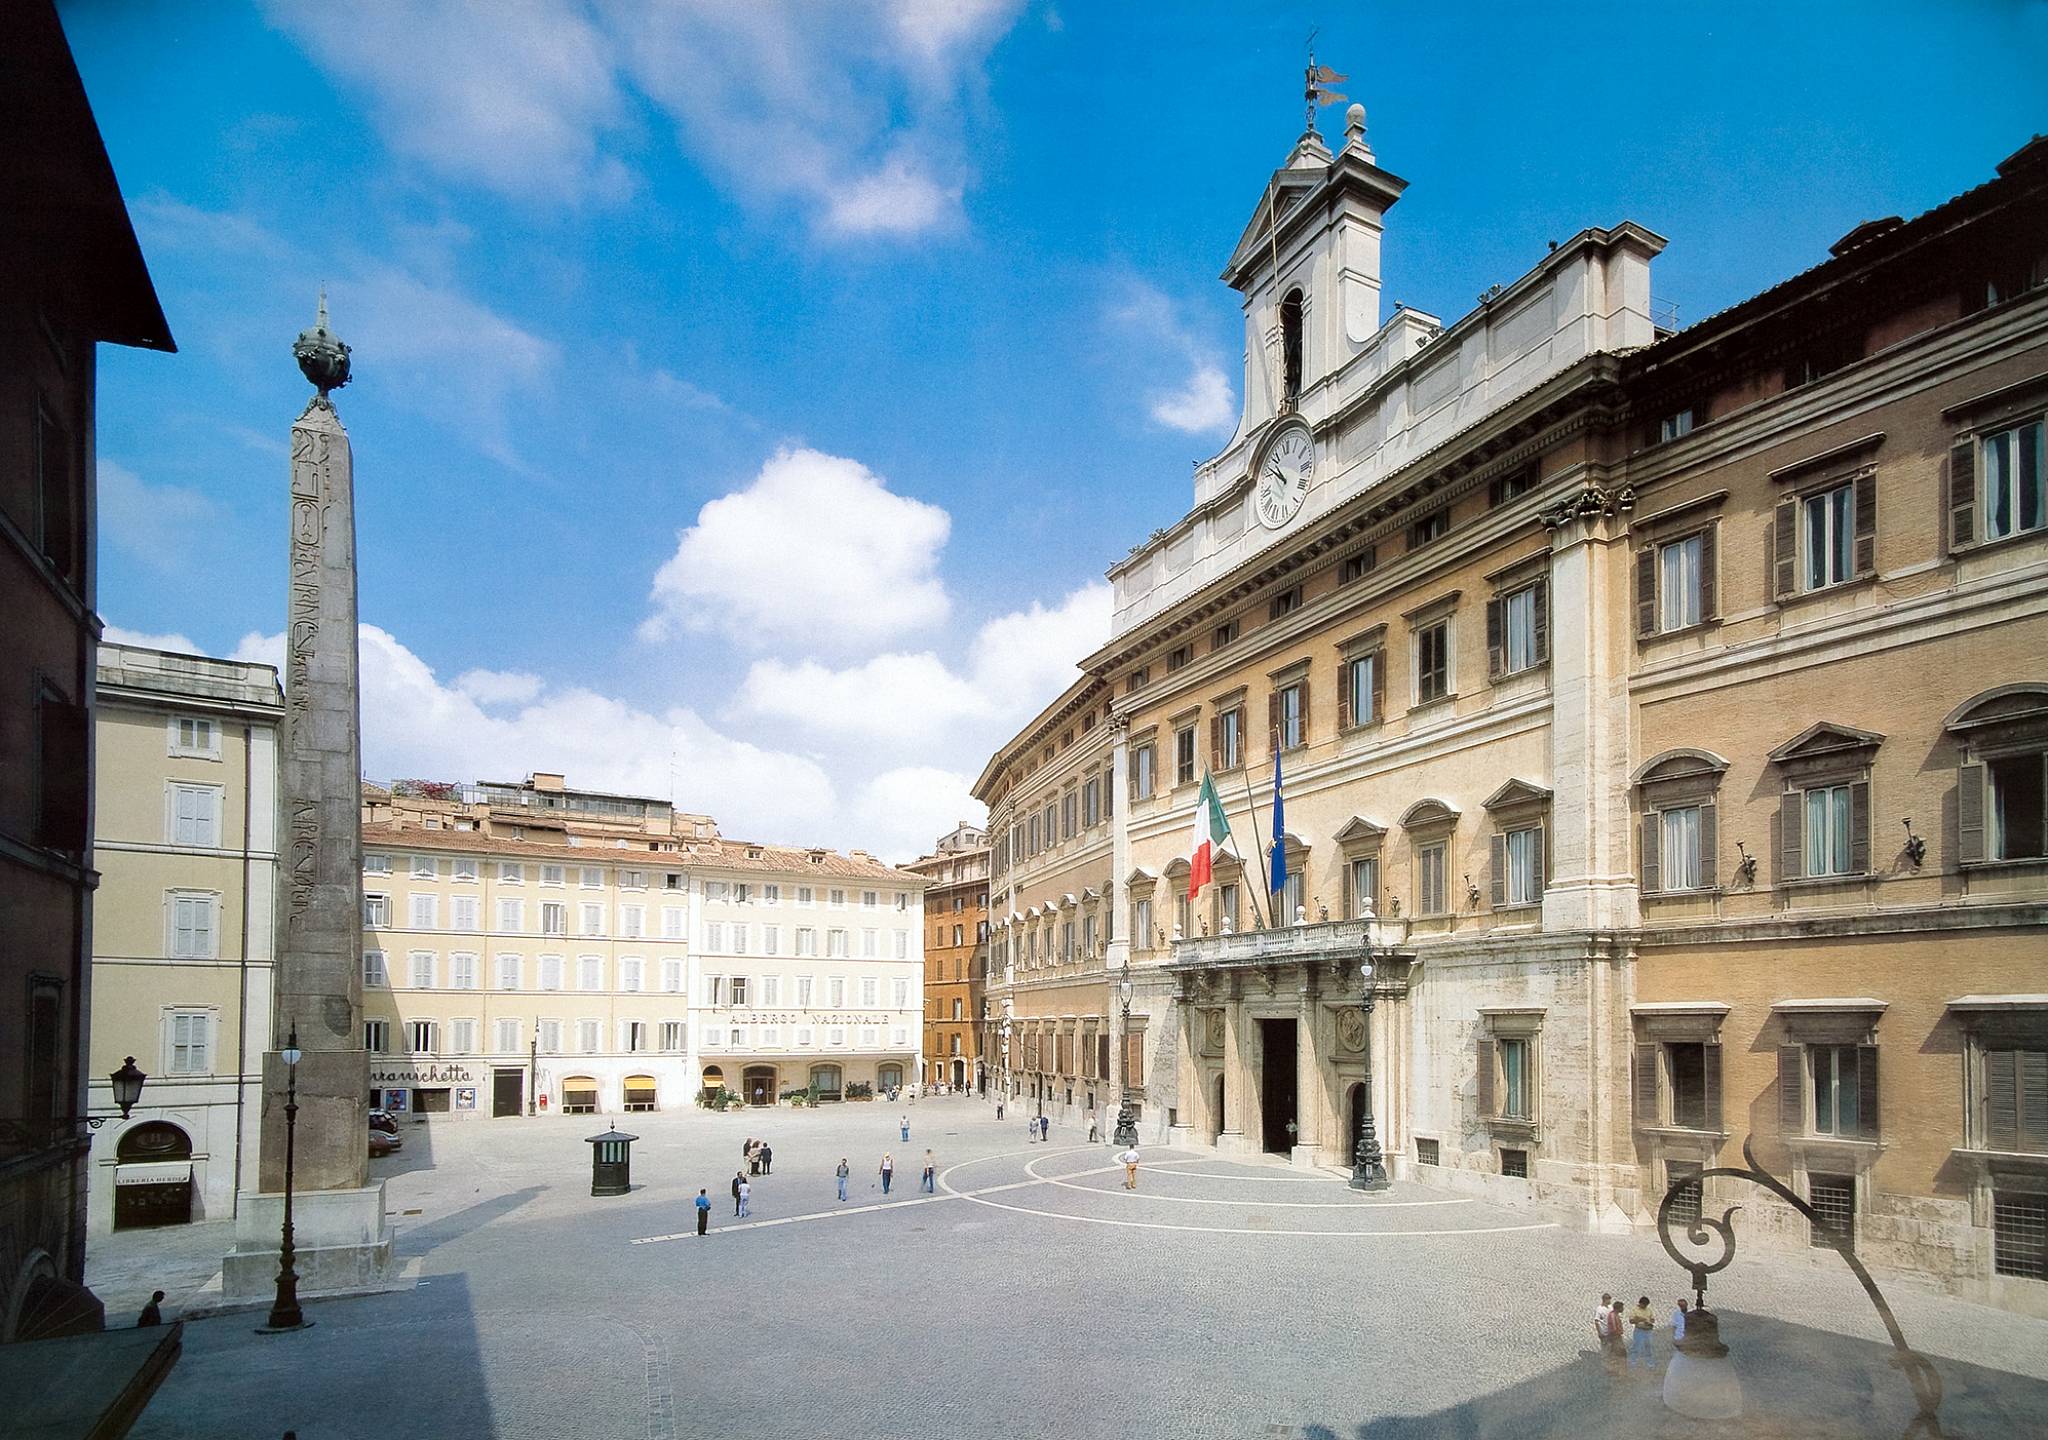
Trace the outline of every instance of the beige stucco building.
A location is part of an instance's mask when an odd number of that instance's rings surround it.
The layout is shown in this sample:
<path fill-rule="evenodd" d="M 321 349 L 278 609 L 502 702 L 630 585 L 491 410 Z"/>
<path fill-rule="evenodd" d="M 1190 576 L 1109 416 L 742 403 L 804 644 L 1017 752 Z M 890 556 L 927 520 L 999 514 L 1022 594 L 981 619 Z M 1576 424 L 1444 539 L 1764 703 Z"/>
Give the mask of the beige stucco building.
<path fill-rule="evenodd" d="M 1197 467 L 1192 508 L 1113 566 L 1115 629 L 1076 685 L 994 758 L 982 781 L 995 839 L 997 955 L 1031 956 L 1065 902 L 1113 886 L 1094 1014 L 1128 969 L 1146 1133 L 1330 1166 L 1351 1161 L 1368 1093 L 1389 1168 L 1605 1230 L 1647 1229 L 1666 1190 L 1704 1165 L 1741 1165 L 1744 1143 L 1874 1260 L 2001 1304 L 2048 1313 L 2048 849 L 2042 823 L 2048 744 L 2048 287 L 2048 142 L 2009 156 L 1990 182 L 1920 217 L 1859 226 L 1811 271 L 1684 330 L 1651 295 L 1660 237 L 1628 220 L 1572 235 L 1455 322 L 1379 305 L 1379 240 L 1405 184 L 1379 167 L 1356 111 L 1339 150 L 1308 134 L 1268 185 L 1224 275 L 1245 299 L 1245 415 L 1223 452 Z M 1121 803 L 1109 824 L 1045 851 L 1017 826 L 1061 792 L 1068 770 L 1108 762 Z M 1190 814 L 1205 771 L 1224 795 L 1237 855 L 1192 905 L 1185 899 Z M 1746 1237 L 1809 1254 L 1809 1225 L 1761 1191 L 1716 1179 L 1707 1205 L 1744 1204 Z M 1286 771 L 1285 892 L 1259 911 L 1276 757 Z M 1359 963 L 1372 943 L 1376 1008 L 1365 1023 Z M 1033 1024 L 1059 1027 L 1076 1004 L 1031 1002 Z"/>
<path fill-rule="evenodd" d="M 95 847 L 101 878 L 94 909 L 90 1108 L 98 1115 L 113 1107 L 109 1077 L 130 1054 L 149 1077 L 140 1103 L 124 1123 L 115 1113 L 95 1136 L 88 1173 L 91 1230 L 231 1217 L 239 1190 L 255 1188 L 261 1059 L 269 1039 L 277 857 L 276 746 L 283 701 L 276 671 L 268 666 L 103 643 L 97 670 Z"/>
<path fill-rule="evenodd" d="M 721 1087 L 763 1105 L 791 1090 L 814 1086 L 828 1098 L 903 1085 L 918 1073 L 923 881 L 866 856 L 723 840 L 708 817 L 678 814 L 662 801 L 570 789 L 560 775 L 538 774 L 519 784 L 366 787 L 364 839 L 365 1013 L 375 1099 L 394 1109 L 469 1117 L 554 1111 L 609 1112 L 681 1107 Z"/>

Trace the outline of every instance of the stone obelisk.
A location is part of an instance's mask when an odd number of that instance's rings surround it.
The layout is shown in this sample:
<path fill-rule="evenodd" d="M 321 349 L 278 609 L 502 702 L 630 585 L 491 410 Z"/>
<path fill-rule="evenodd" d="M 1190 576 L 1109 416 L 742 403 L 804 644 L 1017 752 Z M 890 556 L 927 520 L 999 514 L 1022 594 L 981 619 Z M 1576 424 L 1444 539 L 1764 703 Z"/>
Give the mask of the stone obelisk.
<path fill-rule="evenodd" d="M 293 355 L 317 391 L 293 425 L 291 441 L 288 594 L 279 785 L 281 853 L 270 1044 L 264 1059 L 258 1194 L 240 1197 L 236 1247 L 224 1282 L 229 1293 L 258 1293 L 276 1279 L 286 1165 L 288 1084 L 295 1092 L 297 1115 L 293 1137 L 296 1267 L 304 1291 L 376 1284 L 390 1264 L 390 1234 L 383 1212 L 383 1185 L 366 1185 L 369 1070 L 362 1020 L 359 646 L 352 461 L 348 436 L 329 396 L 350 379 L 350 350 L 330 332 L 324 292 L 315 325 L 298 336 Z M 288 1068 L 282 1052 L 294 1034 L 301 1059 Z"/>

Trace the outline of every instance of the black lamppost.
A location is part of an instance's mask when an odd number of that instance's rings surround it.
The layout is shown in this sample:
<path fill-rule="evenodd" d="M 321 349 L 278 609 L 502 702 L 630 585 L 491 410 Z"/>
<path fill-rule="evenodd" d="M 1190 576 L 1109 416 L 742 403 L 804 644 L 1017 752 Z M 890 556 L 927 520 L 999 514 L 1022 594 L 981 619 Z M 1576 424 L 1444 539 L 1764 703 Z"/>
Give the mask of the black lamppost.
<path fill-rule="evenodd" d="M 1124 1065 L 1128 1055 L 1130 1015 L 1134 986 L 1127 972 L 1119 981 L 1119 996 L 1121 1007 L 1123 1054 L 1117 1057 L 1116 1063 L 1125 1071 L 1120 1089 L 1121 1101 L 1114 1133 L 1114 1144 L 1128 1148 L 1135 1147 L 1138 1142 L 1135 1110 L 1130 1097 L 1129 1077 Z"/>
<path fill-rule="evenodd" d="M 537 1079 L 537 1054 L 539 1027 L 538 1018 L 535 1022 L 535 1029 L 530 1044 L 530 1056 L 526 1112 L 529 1118 L 536 1117 Z"/>
<path fill-rule="evenodd" d="M 284 1207 L 281 1235 L 281 1265 L 277 1280 L 275 1296 L 264 1331 L 273 1332 L 309 1327 L 302 1314 L 297 1294 L 298 1277 L 294 1265 L 293 1197 L 296 1106 L 296 1066 L 301 1058 L 294 1019 L 281 1057 L 287 1069 L 287 1099 L 285 1109 L 287 1138 L 285 1162 Z"/>
<path fill-rule="evenodd" d="M 1363 988 L 1362 1008 L 1364 1019 L 1363 1053 L 1364 1057 L 1364 1075 L 1360 1098 L 1361 1120 L 1350 1187 L 1362 1191 L 1379 1192 L 1390 1186 L 1376 1132 L 1371 1095 L 1372 1076 L 1371 1017 L 1375 1005 L 1373 979 L 1375 971 L 1373 948 L 1378 927 L 1369 900 L 1365 906 L 1366 936 L 1365 954 L 1360 966 Z"/>
<path fill-rule="evenodd" d="M 121 1068 L 111 1074 L 110 1078 L 114 1102 L 119 1106 L 124 1121 L 128 1119 L 133 1106 L 138 1102 L 147 1075 L 136 1067 L 134 1056 L 127 1056 Z"/>

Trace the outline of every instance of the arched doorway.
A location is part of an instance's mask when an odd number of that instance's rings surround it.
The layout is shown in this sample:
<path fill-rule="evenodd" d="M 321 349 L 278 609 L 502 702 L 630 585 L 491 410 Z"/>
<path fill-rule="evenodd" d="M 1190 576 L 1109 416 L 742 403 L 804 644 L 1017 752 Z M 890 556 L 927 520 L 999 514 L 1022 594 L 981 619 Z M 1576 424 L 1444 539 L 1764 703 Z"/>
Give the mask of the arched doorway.
<path fill-rule="evenodd" d="M 839 1101 L 844 1099 L 842 1068 L 833 1064 L 812 1065 L 810 1072 L 810 1087 L 819 1101 Z"/>
<path fill-rule="evenodd" d="M 1354 1157 L 1363 1128 L 1365 1088 L 1363 1084 L 1355 1082 L 1348 1087 L 1347 1104 L 1348 1125 L 1344 1138 L 1344 1159 L 1347 1163 Z"/>
<path fill-rule="evenodd" d="M 562 1081 L 561 1114 L 588 1114 L 596 1112 L 598 1103 L 597 1080 L 592 1076 L 569 1076 Z"/>
<path fill-rule="evenodd" d="M 166 1121 L 148 1121 L 124 1131 L 117 1145 L 114 1226 L 115 1230 L 188 1223 L 191 1219 L 192 1183 L 192 1146 L 189 1136 L 179 1127 Z"/>
<path fill-rule="evenodd" d="M 903 1068 L 897 1064 L 886 1064 L 879 1067 L 877 1073 L 877 1084 L 879 1089 L 886 1090 L 900 1089 L 903 1083 Z"/>
<path fill-rule="evenodd" d="M 964 1060 L 955 1058 L 952 1062 L 952 1084 L 955 1089 L 964 1089 L 966 1085 L 966 1066 Z"/>
<path fill-rule="evenodd" d="M 629 1112 L 649 1112 L 657 1110 L 657 1088 L 655 1078 L 648 1075 L 635 1075 L 626 1077 L 623 1083 L 624 1103 L 623 1108 Z"/>
<path fill-rule="evenodd" d="M 777 1067 L 756 1065 L 744 1068 L 742 1079 L 742 1092 L 748 1104 L 755 1106 L 769 1106 L 776 1102 Z"/>
<path fill-rule="evenodd" d="M 725 1084 L 722 1068 L 715 1065 L 706 1065 L 702 1071 L 700 1085 L 701 1094 L 706 1097 L 714 1096 L 723 1089 Z"/>

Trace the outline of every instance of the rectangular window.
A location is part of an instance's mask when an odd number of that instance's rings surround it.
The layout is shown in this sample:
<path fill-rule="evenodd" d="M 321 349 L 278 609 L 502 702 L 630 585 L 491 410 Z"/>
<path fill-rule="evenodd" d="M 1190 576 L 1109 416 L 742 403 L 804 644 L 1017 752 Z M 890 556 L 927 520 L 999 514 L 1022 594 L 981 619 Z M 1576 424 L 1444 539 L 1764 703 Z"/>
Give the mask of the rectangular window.
<path fill-rule="evenodd" d="M 1412 550 L 1437 539 L 1448 533 L 1450 519 L 1447 507 L 1420 518 L 1411 524 L 1408 539 L 1408 548 Z"/>
<path fill-rule="evenodd" d="M 1703 881 L 1701 830 L 1702 812 L 1698 806 L 1687 806 L 1659 812 L 1659 881 L 1662 889 L 1675 891 L 1701 888 Z"/>
<path fill-rule="evenodd" d="M 559 902 L 543 902 L 540 908 L 541 922 L 541 934 L 559 936 L 566 933 L 566 905 Z"/>
<path fill-rule="evenodd" d="M 408 1023 L 407 1028 L 408 1049 L 410 1053 L 431 1055 L 438 1052 L 438 1027 L 435 1022 L 427 1020 L 416 1020 Z"/>
<path fill-rule="evenodd" d="M 1241 894 L 1240 887 L 1234 883 L 1221 885 L 1219 892 L 1219 906 L 1222 923 L 1226 929 L 1234 932 L 1240 928 L 1240 912 Z"/>
<path fill-rule="evenodd" d="M 1528 1153 L 1526 1149 L 1503 1147 L 1500 1151 L 1501 1174 L 1505 1177 L 1528 1179 Z"/>
<path fill-rule="evenodd" d="M 1219 650 L 1234 642 L 1239 632 L 1239 622 L 1234 618 L 1218 626 L 1212 632 L 1211 650 Z"/>
<path fill-rule="evenodd" d="M 181 784 L 172 784 L 170 788 L 170 822 L 168 839 L 171 844 L 211 848 L 220 845 L 220 813 L 222 792 L 219 787 Z"/>
<path fill-rule="evenodd" d="M 1703 1166 L 1698 1161 L 1670 1160 L 1665 1165 L 1667 1189 L 1682 1184 L 1686 1187 L 1671 1204 L 1671 1216 L 1676 1221 L 1689 1223 L 1699 1219 L 1701 1212 L 1702 1183 L 1700 1178 Z"/>
<path fill-rule="evenodd" d="M 500 1019 L 494 1023 L 494 1036 L 493 1051 L 499 1055 L 515 1055 L 521 1050 L 521 1025 L 517 1019 Z"/>
<path fill-rule="evenodd" d="M 1813 1173 L 1808 1178 L 1808 1203 L 1829 1226 L 1853 1243 L 1855 1230 L 1855 1180 L 1853 1176 Z M 1810 1226 L 1810 1244 L 1817 1248 L 1833 1248 L 1833 1243 L 1828 1234 L 1819 1224 Z"/>
<path fill-rule="evenodd" d="M 625 905 L 620 908 L 620 938 L 633 939 L 644 938 L 644 906 L 634 905 Z"/>
<path fill-rule="evenodd" d="M 1194 782 L 1196 773 L 1196 742 L 1194 726 L 1190 725 L 1177 729 L 1175 737 L 1175 785 L 1186 785 Z"/>
<path fill-rule="evenodd" d="M 547 1019 L 537 1022 L 538 1046 L 542 1052 L 552 1054 L 562 1053 L 562 1024 L 561 1020 Z"/>
<path fill-rule="evenodd" d="M 2048 1194 L 1993 1190 L 1994 1269 L 1997 1275 L 2048 1282 Z"/>
<path fill-rule="evenodd" d="M 1155 769 L 1156 763 L 1156 751 L 1154 746 L 1148 744 L 1132 749 L 1129 753 L 1132 798 L 1139 800 L 1150 799 L 1154 793 L 1156 785 Z"/>
<path fill-rule="evenodd" d="M 604 905 L 595 903 L 585 903 L 580 906 L 580 924 L 579 933 L 588 936 L 603 935 L 604 925 Z"/>
<path fill-rule="evenodd" d="M 1805 792 L 1805 832 L 1806 858 L 1804 875 L 1822 876 L 1852 873 L 1851 814 L 1850 785 L 1837 785 L 1810 789 Z"/>
<path fill-rule="evenodd" d="M 601 1039 L 601 1030 L 600 1021 L 593 1019 L 586 1019 L 577 1021 L 578 1040 L 579 1048 L 583 1053 L 590 1054 L 598 1053 Z"/>
<path fill-rule="evenodd" d="M 2048 813 L 2048 754 L 2036 753 L 1992 758 L 1985 763 L 1987 794 L 1986 854 L 1993 859 L 2033 858 L 2048 855 L 2048 825 L 2044 825 L 2044 813 Z"/>
<path fill-rule="evenodd" d="M 771 924 L 761 926 L 761 953 L 768 956 L 780 955 L 780 926 Z"/>
<path fill-rule="evenodd" d="M 894 933 L 894 958 L 902 961 L 908 959 L 908 949 L 909 931 L 899 930 Z M 955 945 L 962 943 L 960 937 L 961 927 L 955 926 Z"/>
<path fill-rule="evenodd" d="M 1541 870 L 1542 832 L 1539 827 L 1508 832 L 1504 837 L 1503 851 L 1505 867 L 1504 903 L 1511 906 L 1535 904 L 1540 901 L 1543 887 Z"/>
<path fill-rule="evenodd" d="M 814 903 L 814 892 L 811 886 L 799 886 L 797 892 L 797 904 L 809 906 Z"/>
<path fill-rule="evenodd" d="M 861 981 L 860 999 L 861 1007 L 869 1009 L 876 1008 L 879 1004 L 879 980 L 873 977 L 864 977 Z"/>
<path fill-rule="evenodd" d="M 1802 574 L 1804 589 L 1812 590 L 1846 581 L 1854 575 L 1854 484 L 1846 484 L 1802 498 L 1800 503 L 1802 531 L 1804 536 Z"/>
<path fill-rule="evenodd" d="M 660 1023 L 660 1049 L 666 1052 L 681 1052 L 685 1047 L 685 1026 L 683 1022 L 670 1021 Z"/>
<path fill-rule="evenodd" d="M 205 1074 L 210 1070 L 210 1014 L 202 1012 L 173 1012 L 168 1016 L 169 1036 L 169 1070 L 175 1074 Z"/>
<path fill-rule="evenodd" d="M 389 981 L 383 953 L 375 950 L 365 950 L 363 954 L 364 972 L 364 986 L 388 987 Z"/>
<path fill-rule="evenodd" d="M 1859 1047 L 1855 1045 L 1817 1045 L 1809 1047 L 1814 1101 L 1814 1134 L 1856 1138 L 1863 1134 L 1859 1109 Z"/>
<path fill-rule="evenodd" d="M 216 895 L 173 893 L 169 897 L 169 951 L 173 958 L 213 959 L 218 957 L 219 931 L 218 917 L 219 901 Z"/>
<path fill-rule="evenodd" d="M 1447 901 L 1446 848 L 1442 841 L 1421 847 L 1417 853 L 1419 874 L 1418 911 L 1424 916 L 1435 916 L 1447 913 L 1448 907 Z"/>
<path fill-rule="evenodd" d="M 775 906 L 780 904 L 780 885 L 771 883 L 763 886 L 762 904 L 769 906 Z"/>
<path fill-rule="evenodd" d="M 540 881 L 543 886 L 560 887 L 564 884 L 565 872 L 565 867 L 558 864 L 545 864 L 540 867 Z"/>
<path fill-rule="evenodd" d="M 1417 705 L 1427 704 L 1443 699 L 1450 693 L 1450 650 L 1451 630 L 1449 617 L 1421 626 L 1415 633 L 1415 695 Z"/>
<path fill-rule="evenodd" d="M 1416 1142 L 1417 1148 L 1417 1161 L 1419 1165 L 1432 1166 L 1440 1166 L 1440 1142 L 1433 1138 L 1418 1138 Z"/>
<path fill-rule="evenodd" d="M 475 858 L 459 856 L 453 859 L 453 878 L 458 881 L 476 881 L 478 877 L 478 863 Z"/>
<path fill-rule="evenodd" d="M 621 1029 L 624 1050 L 628 1053 L 639 1053 L 647 1050 L 647 1026 L 645 1022 L 629 1021 L 623 1023 Z"/>
<path fill-rule="evenodd" d="M 1984 1052 L 1983 1146 L 1988 1149 L 2010 1153 L 2040 1154 L 2048 1151 L 2048 1049 L 1998 1049 Z"/>
<path fill-rule="evenodd" d="M 669 959 L 662 962 L 662 988 L 665 992 L 676 993 L 682 991 L 684 968 L 682 960 Z"/>
<path fill-rule="evenodd" d="M 872 909 L 879 907 L 879 894 L 875 890 L 862 891 L 862 907 Z"/>
<path fill-rule="evenodd" d="M 502 884 L 518 885 L 523 883 L 524 866 L 520 862 L 501 862 L 497 866 L 498 882 Z"/>
<path fill-rule="evenodd" d="M 220 754 L 220 729 L 211 719 L 196 717 L 173 717 L 169 723 L 169 755 L 188 758 L 218 759 Z"/>
<path fill-rule="evenodd" d="M 389 857 L 385 854 L 365 854 L 364 861 L 365 874 L 382 876 L 390 873 Z"/>
<path fill-rule="evenodd" d="M 497 988 L 501 990 L 515 991 L 521 988 L 522 959 L 517 955 L 499 955 L 497 962 Z"/>
<path fill-rule="evenodd" d="M 476 1054 L 476 1021 L 472 1019 L 457 1019 L 450 1022 L 450 1048 L 449 1053 L 458 1055 Z"/>
<path fill-rule="evenodd" d="M 389 1022 L 384 1020 L 367 1020 L 364 1027 L 365 1049 L 372 1054 L 388 1054 L 390 1049 L 390 1029 Z"/>
<path fill-rule="evenodd" d="M 591 956 L 583 956 L 578 959 L 578 986 L 582 991 L 600 991 L 603 987 L 603 962 L 601 957 Z"/>
<path fill-rule="evenodd" d="M 813 1002 L 814 980 L 809 976 L 799 976 L 796 980 L 796 1006 L 800 1009 L 810 1009 Z"/>
<path fill-rule="evenodd" d="M 436 879 L 439 873 L 438 862 L 433 856 L 413 855 L 411 862 L 411 874 L 414 879 Z"/>
<path fill-rule="evenodd" d="M 1508 1038 L 1497 1041 L 1502 1087 L 1500 1116 L 1508 1119 L 1527 1120 L 1532 1116 L 1529 1080 L 1529 1040 L 1522 1038 Z"/>
<path fill-rule="evenodd" d="M 1296 749 L 1306 743 L 1305 687 L 1300 681 L 1282 688 L 1278 693 L 1278 722 L 1277 727 L 1280 747 L 1284 750 Z"/>
<path fill-rule="evenodd" d="M 389 897 L 381 894 L 365 894 L 363 898 L 364 924 L 366 928 L 385 928 L 389 922 Z"/>
<path fill-rule="evenodd" d="M 796 954 L 800 957 L 811 957 L 817 954 L 816 930 L 811 927 L 796 927 Z"/>
<path fill-rule="evenodd" d="M 1166 663 L 1168 674 L 1187 666 L 1192 661 L 1192 645 L 1184 643 L 1169 652 Z"/>
<path fill-rule="evenodd" d="M 1348 876 L 1351 888 L 1351 905 L 1353 918 L 1363 915 L 1366 902 L 1371 900 L 1375 914 L 1379 909 L 1378 874 L 1378 861 L 1376 857 L 1350 859 L 1348 863 Z"/>
<path fill-rule="evenodd" d="M 1340 572 L 1340 584 L 1350 584 L 1371 572 L 1376 567 L 1376 547 L 1370 546 L 1349 556 L 1343 562 Z"/>
<path fill-rule="evenodd" d="M 1219 770 L 1231 770 L 1239 767 L 1244 761 L 1242 737 L 1243 712 L 1241 707 L 1234 707 L 1217 715 L 1217 748 L 1216 762 Z"/>
<path fill-rule="evenodd" d="M 623 958 L 618 961 L 619 973 L 619 988 L 622 992 L 635 993 L 643 990 L 643 978 L 644 962 L 637 958 Z"/>
<path fill-rule="evenodd" d="M 635 889 L 646 889 L 647 873 L 643 870 L 622 869 L 619 873 L 619 883 L 622 888 Z"/>
<path fill-rule="evenodd" d="M 1659 580 L 1659 629 L 1665 633 L 1700 624 L 1704 616 L 1703 567 L 1704 535 L 1697 534 L 1660 546 L 1658 552 Z"/>
<path fill-rule="evenodd" d="M 1538 586 L 1528 586 L 1508 594 L 1502 601 L 1503 643 L 1503 674 L 1514 674 L 1534 666 L 1544 659 L 1538 624 Z"/>
<path fill-rule="evenodd" d="M 478 931 L 478 899 L 474 896 L 459 896 L 451 898 L 451 913 L 450 930 L 472 932 Z"/>
<path fill-rule="evenodd" d="M 1707 1120 L 1707 1084 L 1704 1043 L 1684 1042 L 1665 1045 L 1671 1100 L 1671 1123 L 1680 1128 L 1705 1129 Z"/>
<path fill-rule="evenodd" d="M 847 902 L 845 889 L 833 888 L 828 891 L 828 904 L 833 908 L 844 908 Z"/>
<path fill-rule="evenodd" d="M 1138 693 L 1149 681 L 1149 667 L 1138 667 L 1127 676 L 1125 684 L 1125 693 L 1128 695 Z"/>
<path fill-rule="evenodd" d="M 603 872 L 601 868 L 595 867 L 580 867 L 579 880 L 579 887 L 585 889 L 598 889 L 603 887 Z"/>
<path fill-rule="evenodd" d="M 734 1007 L 745 1007 L 749 1005 L 750 989 L 749 976 L 732 976 L 729 983 L 730 1004 Z"/>
<path fill-rule="evenodd" d="M 827 936 L 827 955 L 833 958 L 848 958 L 848 932 L 843 929 L 830 929 Z"/>
<path fill-rule="evenodd" d="M 417 989 L 431 989 L 435 985 L 436 957 L 432 952 L 410 952 L 408 959 L 409 987 Z"/>
<path fill-rule="evenodd" d="M 844 1008 L 846 1001 L 846 982 L 844 977 L 837 976 L 829 978 L 828 987 L 828 1008 L 836 1010 Z"/>
<path fill-rule="evenodd" d="M 1375 652 L 1350 658 L 1344 662 L 1344 678 L 1348 725 L 1359 726 L 1374 724 L 1379 720 L 1377 699 L 1379 691 L 1378 674 L 1380 655 Z"/>
<path fill-rule="evenodd" d="M 1276 620 L 1299 609 L 1302 604 L 1302 591 L 1299 586 L 1295 586 L 1273 597 L 1269 607 L 1269 619 Z"/>
<path fill-rule="evenodd" d="M 471 954 L 456 953 L 449 956 L 451 988 L 469 990 L 477 988 L 477 957 Z"/>
<path fill-rule="evenodd" d="M 909 982 L 907 978 L 896 978 L 892 984 L 893 1002 L 894 1008 L 901 1010 L 909 1008 Z M 959 1001 L 955 1000 L 954 1004 L 958 1007 Z M 955 1019 L 959 1018 L 956 1013 Z"/>
<path fill-rule="evenodd" d="M 539 988 L 545 991 L 556 991 L 562 989 L 563 979 L 563 960 L 561 956 L 545 955 L 539 958 Z"/>
<path fill-rule="evenodd" d="M 1690 433 L 1694 426 L 1694 411 L 1689 407 L 1666 416 L 1659 422 L 1659 443 L 1669 442 Z"/>
<path fill-rule="evenodd" d="M 1155 939 L 1153 932 L 1152 910 L 1153 902 L 1149 897 L 1135 901 L 1133 908 L 1133 943 L 1139 950 L 1148 950 L 1154 947 Z"/>
<path fill-rule="evenodd" d="M 774 1008 L 780 1006 L 780 976 L 769 975 L 760 978 L 758 984 L 760 1005 L 765 1008 Z"/>
<path fill-rule="evenodd" d="M 1982 437 L 1981 446 L 1986 539 L 1996 539 L 2048 525 L 2048 497 L 2044 497 L 2044 476 L 2048 476 L 2048 452 L 2044 452 L 2044 435 L 2048 435 L 2048 426 L 2038 419 L 2015 428 Z"/>
<path fill-rule="evenodd" d="M 438 928 L 438 901 L 436 896 L 415 894 L 410 897 L 409 908 L 410 928 L 417 930 L 430 930 Z"/>

